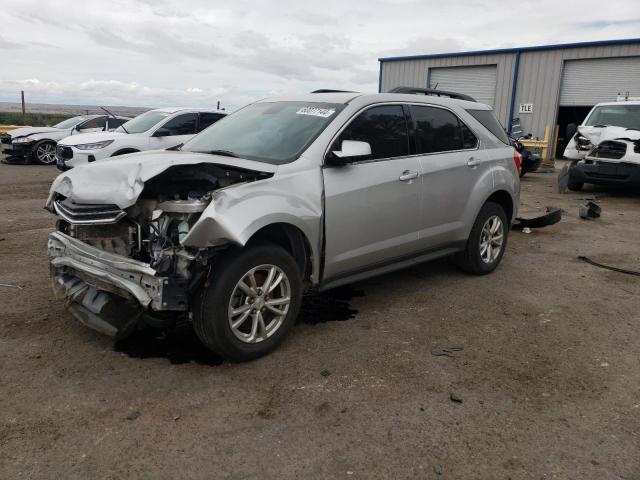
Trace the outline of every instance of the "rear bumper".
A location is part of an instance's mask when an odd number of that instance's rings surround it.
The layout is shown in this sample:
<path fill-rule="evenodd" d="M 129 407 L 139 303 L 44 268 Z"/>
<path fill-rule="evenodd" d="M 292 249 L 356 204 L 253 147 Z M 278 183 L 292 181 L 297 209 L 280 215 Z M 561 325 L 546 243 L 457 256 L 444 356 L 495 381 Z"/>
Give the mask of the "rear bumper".
<path fill-rule="evenodd" d="M 640 165 L 625 163 L 603 162 L 596 163 L 579 163 L 569 170 L 570 181 L 576 183 L 586 183 L 602 185 L 640 186 Z"/>

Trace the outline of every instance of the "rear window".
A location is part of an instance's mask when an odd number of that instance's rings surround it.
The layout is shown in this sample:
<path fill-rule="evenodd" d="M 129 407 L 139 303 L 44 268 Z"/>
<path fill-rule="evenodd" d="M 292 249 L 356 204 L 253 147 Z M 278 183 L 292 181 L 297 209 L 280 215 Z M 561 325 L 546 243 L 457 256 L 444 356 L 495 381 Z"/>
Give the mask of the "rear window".
<path fill-rule="evenodd" d="M 509 146 L 510 142 L 504 129 L 495 117 L 491 110 L 481 110 L 467 109 L 466 111 L 470 114 L 480 123 L 496 137 L 502 142 Z"/>

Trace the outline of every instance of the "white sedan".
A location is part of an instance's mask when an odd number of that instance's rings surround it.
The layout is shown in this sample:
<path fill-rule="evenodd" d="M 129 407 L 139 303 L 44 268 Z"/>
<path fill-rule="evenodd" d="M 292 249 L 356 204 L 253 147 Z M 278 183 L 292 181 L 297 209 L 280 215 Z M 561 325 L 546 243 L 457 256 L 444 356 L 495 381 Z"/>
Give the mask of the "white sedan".
<path fill-rule="evenodd" d="M 175 147 L 185 142 L 201 131 L 225 116 L 226 112 L 214 109 L 161 108 L 149 111 L 138 116 L 119 127 L 116 131 L 84 134 L 69 136 L 59 141 L 56 152 L 57 165 L 60 170 L 65 170 L 80 165 L 115 156 L 149 150 L 165 149 Z"/>

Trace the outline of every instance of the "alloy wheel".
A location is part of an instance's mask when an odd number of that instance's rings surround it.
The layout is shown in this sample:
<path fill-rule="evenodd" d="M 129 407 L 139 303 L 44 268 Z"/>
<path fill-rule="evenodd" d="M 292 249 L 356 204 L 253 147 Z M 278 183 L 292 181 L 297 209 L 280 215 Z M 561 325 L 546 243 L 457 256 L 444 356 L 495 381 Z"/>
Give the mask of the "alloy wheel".
<path fill-rule="evenodd" d="M 236 338 L 245 343 L 259 343 L 271 337 L 281 326 L 287 314 L 291 301 L 291 286 L 288 278 L 282 269 L 275 265 L 265 264 L 253 268 L 244 274 L 233 290 L 228 309 L 228 317 L 229 325 Z"/>
<path fill-rule="evenodd" d="M 480 240 L 480 255 L 484 263 L 492 263 L 498 258 L 502 250 L 504 242 L 504 226 L 502 221 L 499 216 L 495 215 L 487 219 L 482 229 Z"/>

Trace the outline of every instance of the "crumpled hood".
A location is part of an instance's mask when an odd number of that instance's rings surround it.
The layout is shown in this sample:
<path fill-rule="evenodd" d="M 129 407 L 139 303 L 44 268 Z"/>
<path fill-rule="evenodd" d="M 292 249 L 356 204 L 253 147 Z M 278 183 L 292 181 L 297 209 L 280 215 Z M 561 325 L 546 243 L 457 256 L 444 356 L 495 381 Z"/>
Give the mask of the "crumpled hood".
<path fill-rule="evenodd" d="M 35 135 L 40 133 L 55 132 L 63 133 L 67 130 L 58 129 L 53 127 L 25 127 L 21 128 L 15 129 L 9 131 L 8 133 L 12 138 L 16 138 L 26 136 Z"/>
<path fill-rule="evenodd" d="M 614 126 L 598 127 L 585 126 L 578 128 L 579 133 L 590 141 L 593 146 L 596 146 L 603 141 L 621 139 L 627 139 L 633 141 L 640 139 L 640 131 L 636 130 L 629 130 L 623 127 Z"/>
<path fill-rule="evenodd" d="M 59 175 L 52 183 L 50 194 L 56 192 L 81 204 L 114 204 L 123 209 L 133 205 L 142 191 L 145 182 L 161 173 L 170 167 L 177 165 L 189 165 L 205 163 L 235 167 L 258 172 L 274 173 L 278 170 L 276 165 L 243 159 L 198 153 L 177 151 L 164 151 L 156 150 L 110 158 L 109 161 L 81 165 Z"/>
<path fill-rule="evenodd" d="M 59 142 L 60 145 L 71 146 L 82 144 L 86 144 L 99 142 L 109 140 L 116 140 L 120 137 L 129 135 L 128 134 L 119 132 L 110 132 L 105 132 L 83 133 L 66 137 Z"/>

